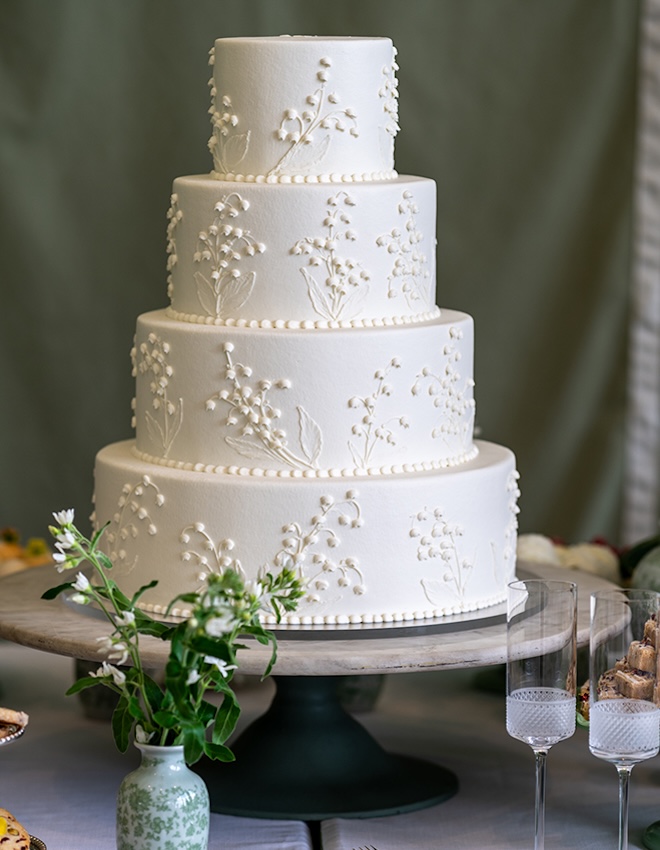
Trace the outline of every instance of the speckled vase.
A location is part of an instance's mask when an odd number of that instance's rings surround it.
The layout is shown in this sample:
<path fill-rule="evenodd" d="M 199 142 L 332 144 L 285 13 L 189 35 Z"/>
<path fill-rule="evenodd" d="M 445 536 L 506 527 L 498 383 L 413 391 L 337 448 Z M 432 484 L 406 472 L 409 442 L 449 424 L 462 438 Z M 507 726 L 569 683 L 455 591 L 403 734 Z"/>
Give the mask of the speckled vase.
<path fill-rule="evenodd" d="M 135 743 L 141 754 L 141 764 L 136 770 L 126 776 L 120 786 L 117 801 L 116 850 L 207 850 L 210 814 L 209 795 L 204 781 L 186 766 L 182 746 L 154 746 Z"/>

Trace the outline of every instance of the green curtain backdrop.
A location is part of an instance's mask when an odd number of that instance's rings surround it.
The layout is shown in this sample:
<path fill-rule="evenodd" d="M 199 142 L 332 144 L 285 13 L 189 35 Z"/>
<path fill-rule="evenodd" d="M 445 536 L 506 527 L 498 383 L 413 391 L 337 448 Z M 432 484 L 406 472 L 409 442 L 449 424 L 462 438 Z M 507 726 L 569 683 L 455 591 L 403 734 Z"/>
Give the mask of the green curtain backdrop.
<path fill-rule="evenodd" d="M 91 508 L 93 454 L 104 444 L 129 437 L 133 388 L 129 357 L 137 314 L 166 304 L 165 217 L 174 176 L 210 171 L 207 52 L 217 36 L 290 34 L 390 35 L 399 51 L 400 125 L 396 154 L 398 171 L 434 177 L 438 187 L 438 304 L 467 311 L 475 317 L 477 422 L 482 437 L 508 445 L 517 453 L 521 477 L 521 529 L 579 540 L 602 534 L 617 542 L 621 497 L 637 79 L 638 2 L 629 0 L 184 0 L 0 0 L 0 527 L 12 524 L 28 535 L 45 535 L 51 510 L 74 506 L 82 526 Z"/>

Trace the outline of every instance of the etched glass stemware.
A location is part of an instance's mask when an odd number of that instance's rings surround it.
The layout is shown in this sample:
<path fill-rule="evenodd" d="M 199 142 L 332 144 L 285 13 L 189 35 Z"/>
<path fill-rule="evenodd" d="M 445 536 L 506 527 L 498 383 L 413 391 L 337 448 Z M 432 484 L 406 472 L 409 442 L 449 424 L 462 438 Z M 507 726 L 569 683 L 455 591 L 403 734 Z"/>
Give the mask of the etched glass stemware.
<path fill-rule="evenodd" d="M 530 580 L 513 582 L 509 586 L 507 618 L 507 670 L 506 725 L 509 735 L 528 744 L 534 752 L 536 773 L 534 850 L 543 850 L 545 830 L 545 788 L 546 758 L 550 747 L 574 734 L 576 717 L 576 636 L 577 588 L 573 582 Z"/>
<path fill-rule="evenodd" d="M 628 850 L 629 779 L 634 764 L 657 755 L 660 745 L 660 713 L 658 709 L 657 666 L 656 642 L 660 594 L 654 591 L 638 589 L 614 589 L 591 594 L 589 734 L 589 746 L 592 754 L 616 765 L 619 782 L 619 850 Z"/>

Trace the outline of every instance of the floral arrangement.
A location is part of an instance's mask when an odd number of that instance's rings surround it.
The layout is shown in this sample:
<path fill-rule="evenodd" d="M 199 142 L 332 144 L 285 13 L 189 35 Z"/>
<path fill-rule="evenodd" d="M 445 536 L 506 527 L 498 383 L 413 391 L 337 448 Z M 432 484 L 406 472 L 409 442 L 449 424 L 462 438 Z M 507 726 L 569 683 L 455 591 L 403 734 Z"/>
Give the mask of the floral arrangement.
<path fill-rule="evenodd" d="M 104 527 L 88 539 L 75 527 L 73 509 L 54 513 L 57 526 L 49 526 L 57 549 L 53 556 L 59 573 L 87 564 L 92 567 L 91 579 L 80 569 L 75 579 L 47 590 L 41 598 L 54 599 L 65 591 L 72 592 L 71 600 L 82 605 L 95 604 L 106 617 L 111 627 L 109 634 L 98 640 L 107 657 L 95 673 L 77 680 L 66 694 L 73 694 L 101 683 L 120 695 L 111 723 L 118 750 L 125 752 L 133 735 L 137 743 L 183 745 L 185 762 L 192 765 L 204 756 L 227 762 L 235 757 L 226 744 L 240 715 L 240 706 L 231 685 L 239 649 L 246 648 L 239 639 L 252 636 L 261 644 L 271 646 L 271 657 L 263 676 L 270 674 L 277 657 L 277 637 L 262 625 L 259 612 L 270 611 L 279 622 L 283 611 L 293 611 L 304 592 L 301 579 L 287 566 L 274 575 L 264 569 L 256 581 L 247 580 L 230 568 L 221 574 L 211 573 L 202 590 L 179 595 L 169 603 L 168 614 L 176 603 L 184 603 L 192 614 L 175 625 L 154 619 L 137 607 L 141 595 L 158 583 L 153 580 L 128 598 L 108 575 L 113 562 L 98 548 Z M 144 669 L 140 654 L 140 637 L 146 634 L 171 643 L 162 684 L 157 683 Z M 214 692 L 223 696 L 219 704 L 210 703 L 205 696 Z"/>
<path fill-rule="evenodd" d="M 621 583 L 621 575 L 619 554 L 610 546 L 601 540 L 567 545 L 562 542 L 540 534 L 523 534 L 518 537 L 517 546 L 517 556 L 520 561 L 536 563 L 573 570 L 579 570 L 597 575 L 614 583 Z"/>
<path fill-rule="evenodd" d="M 591 541 L 568 545 L 562 541 L 539 534 L 526 534 L 518 536 L 517 549 L 517 556 L 519 560 L 593 573 L 616 584 L 660 589 L 660 534 L 646 538 L 630 546 L 619 548 L 613 545 L 603 538 L 595 538 Z"/>

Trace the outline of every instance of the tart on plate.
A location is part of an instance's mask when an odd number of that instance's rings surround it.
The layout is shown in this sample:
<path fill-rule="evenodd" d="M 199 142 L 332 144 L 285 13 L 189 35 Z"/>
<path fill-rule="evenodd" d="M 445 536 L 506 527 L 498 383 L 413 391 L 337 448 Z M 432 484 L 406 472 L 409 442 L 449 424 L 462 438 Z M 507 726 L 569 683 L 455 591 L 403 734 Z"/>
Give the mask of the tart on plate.
<path fill-rule="evenodd" d="M 3 808 L 0 808 L 0 846 L 5 850 L 30 850 L 31 844 L 31 839 L 29 834 L 23 826 L 10 812 Z"/>

